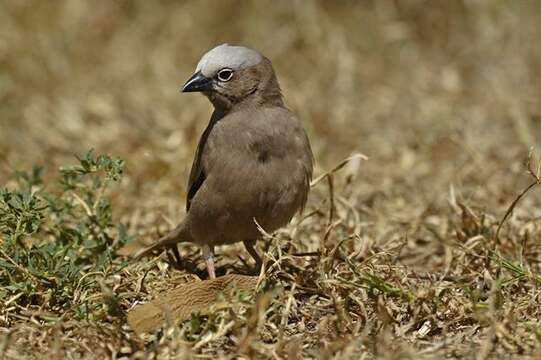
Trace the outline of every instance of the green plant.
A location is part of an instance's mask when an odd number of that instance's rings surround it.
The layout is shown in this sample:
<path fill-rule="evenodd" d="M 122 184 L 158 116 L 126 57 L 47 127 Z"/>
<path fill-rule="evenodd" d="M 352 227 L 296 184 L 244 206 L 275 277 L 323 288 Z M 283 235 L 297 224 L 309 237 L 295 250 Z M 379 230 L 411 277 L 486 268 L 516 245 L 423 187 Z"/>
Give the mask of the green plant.
<path fill-rule="evenodd" d="M 12 189 L 0 189 L 0 233 L 2 237 L 0 244 L 0 302 L 17 306 L 17 308 L 36 306 L 49 312 L 63 312 L 70 309 L 76 310 L 76 316 L 89 316 L 88 312 L 102 307 L 100 303 L 88 304 L 88 299 L 74 294 L 89 288 L 100 288 L 98 276 L 103 278 L 120 269 L 111 267 L 115 249 L 130 239 L 123 225 L 113 221 L 111 204 L 106 195 L 111 183 L 120 180 L 124 161 L 105 155 L 97 155 L 91 150 L 78 159 L 78 164 L 60 169 L 60 178 L 45 185 L 43 178 L 43 167 L 35 167 L 29 172 L 17 171 L 14 175 L 16 186 Z M 114 303 L 110 298 L 102 303 Z"/>

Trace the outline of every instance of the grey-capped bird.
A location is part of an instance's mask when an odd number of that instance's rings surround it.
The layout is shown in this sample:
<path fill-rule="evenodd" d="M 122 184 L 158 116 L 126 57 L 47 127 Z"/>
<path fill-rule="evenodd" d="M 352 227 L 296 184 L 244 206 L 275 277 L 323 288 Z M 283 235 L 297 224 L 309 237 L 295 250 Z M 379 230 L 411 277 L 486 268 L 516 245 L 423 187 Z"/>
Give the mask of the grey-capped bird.
<path fill-rule="evenodd" d="M 214 106 L 214 111 L 197 147 L 189 178 L 185 218 L 173 231 L 139 253 L 137 257 L 143 256 L 158 248 L 172 248 L 178 258 L 177 242 L 190 242 L 200 245 L 210 278 L 215 278 L 214 249 L 216 245 L 230 244 L 242 241 L 259 268 L 263 262 L 253 246 L 260 235 L 256 222 L 267 232 L 272 232 L 288 223 L 297 211 L 302 210 L 306 202 L 313 170 L 313 157 L 308 138 L 301 124 L 291 111 L 286 108 L 276 76 L 270 61 L 257 51 L 245 47 L 223 44 L 212 49 L 201 58 L 194 73 L 182 88 L 182 92 L 202 92 Z"/>

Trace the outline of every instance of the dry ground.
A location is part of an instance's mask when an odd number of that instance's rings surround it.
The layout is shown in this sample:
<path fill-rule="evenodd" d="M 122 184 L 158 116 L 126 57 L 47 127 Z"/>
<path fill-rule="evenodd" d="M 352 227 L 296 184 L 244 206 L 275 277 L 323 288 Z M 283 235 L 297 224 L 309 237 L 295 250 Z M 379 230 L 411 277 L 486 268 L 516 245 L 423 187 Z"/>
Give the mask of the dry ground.
<path fill-rule="evenodd" d="M 18 289 L 5 290 L 0 307 L 0 354 L 6 358 L 190 357 L 241 356 L 257 358 L 538 358 L 541 354 L 541 198 L 536 187 L 520 201 L 496 237 L 496 228 L 512 201 L 532 180 L 524 165 L 531 147 L 536 155 L 541 134 L 541 2 L 535 1 L 458 0 L 454 1 L 391 0 L 323 2 L 307 1 L 244 2 L 238 1 L 37 1 L 5 0 L 0 3 L 0 186 L 15 188 L 12 172 L 39 164 L 46 165 L 45 183 L 56 176 L 59 165 L 75 163 L 74 156 L 91 148 L 126 160 L 123 180 L 109 191 L 115 221 L 126 224 L 130 233 L 144 239 L 154 238 L 182 217 L 186 181 L 197 140 L 212 110 L 203 96 L 179 94 L 178 89 L 192 71 L 202 52 L 224 41 L 254 46 L 273 60 L 287 102 L 307 126 L 317 162 L 316 176 L 325 172 L 356 151 L 370 158 L 334 174 L 332 193 L 325 179 L 313 187 L 306 213 L 268 242 L 268 271 L 266 284 L 254 297 L 238 295 L 224 308 L 139 340 L 126 326 L 125 313 L 132 305 L 191 277 L 183 270 L 170 269 L 166 257 L 136 262 L 115 257 L 104 271 L 75 274 L 95 283 L 59 308 L 49 304 L 45 293 L 18 297 Z M 221 273 L 243 267 L 237 256 L 247 257 L 241 246 L 219 248 Z M 203 268 L 196 247 L 182 246 L 182 254 Z M 105 313 L 91 306 L 102 303 L 109 305 Z M 320 256 L 293 256 L 299 252 L 317 252 Z M 81 316 L 82 304 L 91 304 Z M 0 278 L 6 286 L 6 269 Z M 108 300 L 115 299 L 114 312 Z"/>

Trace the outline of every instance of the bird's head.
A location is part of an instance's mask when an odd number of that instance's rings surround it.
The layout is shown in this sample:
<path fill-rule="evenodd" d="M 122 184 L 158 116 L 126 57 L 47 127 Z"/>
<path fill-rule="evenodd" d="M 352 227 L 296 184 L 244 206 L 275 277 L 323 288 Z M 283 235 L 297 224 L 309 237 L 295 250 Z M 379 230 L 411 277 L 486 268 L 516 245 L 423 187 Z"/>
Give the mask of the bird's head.
<path fill-rule="evenodd" d="M 282 99 L 279 86 L 270 61 L 258 52 L 245 47 L 224 44 L 214 48 L 205 54 L 199 62 L 194 73 L 182 88 L 182 92 L 202 92 L 206 95 L 216 108 L 227 110 L 240 103 L 257 103 L 262 104 L 269 101 L 282 103 Z"/>

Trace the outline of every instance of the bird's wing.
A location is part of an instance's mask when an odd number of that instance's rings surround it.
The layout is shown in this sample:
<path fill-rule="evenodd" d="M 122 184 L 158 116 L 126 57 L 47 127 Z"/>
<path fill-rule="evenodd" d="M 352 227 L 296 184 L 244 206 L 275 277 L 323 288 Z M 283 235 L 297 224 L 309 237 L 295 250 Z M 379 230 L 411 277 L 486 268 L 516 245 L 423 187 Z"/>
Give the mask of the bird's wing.
<path fill-rule="evenodd" d="M 216 111 L 214 111 L 208 124 L 199 141 L 192 165 L 189 177 L 186 204 L 186 210 L 189 211 L 192 199 L 205 181 L 206 175 L 202 159 L 203 155 L 205 152 L 205 146 L 213 127 L 222 117 L 224 116 Z"/>

